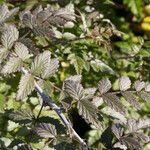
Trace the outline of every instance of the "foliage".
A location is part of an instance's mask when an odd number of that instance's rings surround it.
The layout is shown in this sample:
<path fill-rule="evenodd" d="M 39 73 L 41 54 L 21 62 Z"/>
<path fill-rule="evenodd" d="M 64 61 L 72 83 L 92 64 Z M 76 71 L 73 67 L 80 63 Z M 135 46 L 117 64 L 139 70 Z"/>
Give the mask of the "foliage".
<path fill-rule="evenodd" d="M 85 139 L 89 149 L 130 149 L 145 150 L 149 149 L 149 131 L 150 123 L 149 114 L 150 92 L 150 85 L 149 81 L 150 77 L 149 69 L 150 47 L 149 41 L 150 33 L 149 16 L 150 12 L 149 5 L 146 0 L 124 0 L 120 1 L 110 0 L 90 0 L 84 1 L 80 0 L 70 1 L 66 0 L 62 1 L 35 0 L 33 1 L 25 0 L 25 2 L 8 0 L 0 5 L 0 110 L 0 149 L 22 149 L 33 150 L 40 149 L 44 150 L 51 149 L 63 149 L 67 150 L 76 149 L 85 149 L 78 137 Z M 69 121 L 69 125 L 64 122 L 61 111 Z M 49 109 L 50 99 L 54 102 Z M 72 130 L 71 125 L 73 126 L 77 133 Z"/>

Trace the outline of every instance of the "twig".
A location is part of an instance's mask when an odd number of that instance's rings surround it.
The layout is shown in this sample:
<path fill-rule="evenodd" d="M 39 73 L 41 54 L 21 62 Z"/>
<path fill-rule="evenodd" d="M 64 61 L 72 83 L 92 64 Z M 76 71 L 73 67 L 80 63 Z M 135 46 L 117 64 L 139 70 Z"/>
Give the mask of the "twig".
<path fill-rule="evenodd" d="M 66 118 L 62 112 L 62 111 L 53 101 L 52 103 L 52 99 L 46 95 L 42 88 L 38 85 L 36 81 L 34 81 L 36 91 L 38 92 L 41 97 L 43 101 L 43 103 L 47 104 L 49 106 L 55 111 L 62 121 L 67 128 L 71 131 L 72 131 L 73 136 L 79 141 L 81 145 L 83 150 L 87 150 L 88 149 L 86 144 L 84 140 L 79 136 L 73 128 L 72 126 Z M 23 73 L 24 74 L 29 74 L 29 72 L 23 67 L 22 66 L 21 70 Z"/>
<path fill-rule="evenodd" d="M 39 119 L 39 117 L 44 106 L 43 102 L 42 105 L 38 114 L 36 118 L 37 119 Z"/>

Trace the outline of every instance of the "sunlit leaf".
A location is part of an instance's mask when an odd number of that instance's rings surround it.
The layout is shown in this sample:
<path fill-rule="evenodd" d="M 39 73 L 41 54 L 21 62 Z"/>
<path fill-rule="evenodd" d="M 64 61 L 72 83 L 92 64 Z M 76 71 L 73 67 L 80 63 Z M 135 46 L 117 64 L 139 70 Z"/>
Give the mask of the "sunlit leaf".
<path fill-rule="evenodd" d="M 130 77 L 122 76 L 119 81 L 119 86 L 121 91 L 125 91 L 129 89 L 131 85 L 131 82 L 129 78 Z"/>
<path fill-rule="evenodd" d="M 32 75 L 28 74 L 24 75 L 23 74 L 19 83 L 19 88 L 17 94 L 17 99 L 23 99 L 33 91 L 35 86 L 34 83 L 34 77 Z"/>

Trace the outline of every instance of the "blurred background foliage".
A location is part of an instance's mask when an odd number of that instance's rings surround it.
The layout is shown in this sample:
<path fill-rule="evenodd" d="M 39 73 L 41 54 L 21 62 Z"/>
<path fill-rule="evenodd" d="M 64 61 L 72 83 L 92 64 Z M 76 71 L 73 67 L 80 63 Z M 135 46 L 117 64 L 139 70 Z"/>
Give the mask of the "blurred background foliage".
<path fill-rule="evenodd" d="M 113 83 L 113 89 L 118 90 L 117 82 L 118 82 L 117 78 L 122 75 L 129 76 L 133 82 L 138 79 L 146 81 L 150 81 L 150 0 L 74 0 L 71 2 L 75 5 L 77 17 L 77 22 L 74 24 L 70 24 L 57 35 L 63 37 L 63 40 L 61 39 L 57 41 L 46 40 L 43 38 L 34 38 L 34 42 L 37 44 L 39 49 L 50 50 L 53 56 L 58 57 L 60 62 L 60 66 L 58 74 L 51 78 L 50 82 L 57 85 L 59 89 L 55 89 L 50 83 L 48 89 L 49 89 L 47 93 L 55 100 L 59 103 L 58 101 L 60 94 L 59 88 L 61 88 L 63 80 L 70 75 L 81 74 L 83 75 L 82 82 L 85 87 L 92 87 L 96 86 L 97 82 L 104 77 L 108 77 Z M 7 112 L 9 115 L 9 111 L 20 109 L 30 109 L 35 116 L 40 109 L 39 101 L 35 93 L 30 97 L 20 102 L 15 100 L 18 82 L 18 77 L 21 75 L 17 75 L 11 78 L 0 77 L 0 141 L 5 147 L 11 144 L 16 134 L 22 140 L 28 142 L 30 136 L 27 127 L 18 125 L 20 124 L 11 121 L 7 116 Z M 10 8 L 16 7 L 20 7 L 20 10 L 32 10 L 39 5 L 44 5 L 42 6 L 50 5 L 51 7 L 58 8 L 66 5 L 71 1 L 67 0 L 0 0 L 0 3 L 6 2 Z M 83 138 L 87 138 L 88 144 L 93 148 L 97 147 L 102 148 L 98 141 L 102 133 L 99 130 L 93 129 L 87 125 L 80 119 L 76 127 L 78 132 Z M 150 108 L 149 104 L 142 104 L 142 109 L 137 111 L 129 105 L 128 108 L 128 118 L 146 118 L 150 117 Z M 35 143 L 33 141 L 32 146 L 35 148 L 45 150 L 50 149 L 43 144 L 45 141 Z M 57 117 L 53 111 L 45 108 L 41 115 Z M 150 149 L 150 145 L 148 144 L 143 147 L 146 150 Z M 80 116 L 74 112 L 72 115 L 76 118 Z M 82 38 L 84 34 L 87 38 Z M 20 18 L 15 17 L 16 21 Z M 97 25 L 101 29 L 97 29 Z M 108 123 L 107 118 L 105 123 Z M 85 20 L 86 24 L 83 24 Z M 109 110 L 107 112 L 109 115 Z"/>

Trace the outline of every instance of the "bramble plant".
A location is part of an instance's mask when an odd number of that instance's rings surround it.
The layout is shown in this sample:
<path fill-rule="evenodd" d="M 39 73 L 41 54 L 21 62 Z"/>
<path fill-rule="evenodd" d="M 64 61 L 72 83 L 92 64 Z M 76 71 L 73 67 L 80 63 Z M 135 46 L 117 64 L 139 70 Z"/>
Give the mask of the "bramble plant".
<path fill-rule="evenodd" d="M 105 13 L 110 6 L 122 7 L 111 1 L 104 1 L 100 2 L 90 0 L 86 2 L 79 1 L 71 2 L 50 2 L 42 1 L 40 6 L 36 1 L 27 6 L 25 10 L 21 7 L 15 7 L 13 3 L 3 3 L 0 7 L 0 71 L 1 75 L 0 80 L 0 149 L 27 150 L 36 150 L 40 149 L 45 150 L 54 149 L 63 150 L 112 149 L 131 149 L 142 150 L 149 141 L 148 130 L 150 126 L 150 119 L 148 119 L 148 111 L 150 99 L 149 66 L 149 43 L 145 42 L 149 36 L 145 34 L 143 37 L 134 37 L 130 31 L 126 31 L 129 29 L 128 24 L 122 25 L 124 21 L 121 17 L 109 19 L 110 13 Z M 138 18 L 143 17 L 142 10 L 142 1 L 138 0 L 137 5 L 132 4 L 129 0 L 124 0 L 122 6 L 127 5 L 127 9 Z M 100 11 L 99 5 L 104 6 L 105 12 Z M 116 19 L 118 21 L 118 25 L 112 22 Z M 115 13 L 110 8 L 110 12 Z M 84 133 L 81 133 L 82 128 Z"/>

